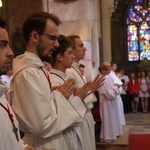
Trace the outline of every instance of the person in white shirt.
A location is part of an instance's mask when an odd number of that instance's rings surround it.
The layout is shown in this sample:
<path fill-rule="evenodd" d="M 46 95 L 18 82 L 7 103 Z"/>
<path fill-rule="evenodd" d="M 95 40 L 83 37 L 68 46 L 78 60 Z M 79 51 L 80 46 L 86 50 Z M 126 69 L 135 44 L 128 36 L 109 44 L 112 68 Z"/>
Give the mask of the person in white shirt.
<path fill-rule="evenodd" d="M 17 120 L 13 111 L 11 107 L 5 97 L 5 91 L 7 88 L 5 84 L 0 80 L 0 123 L 0 150 L 34 150 L 34 148 L 30 146 L 26 145 L 23 144 L 23 142 L 20 137 L 19 129 Z M 13 53 L 9 46 L 9 39 L 8 34 L 5 28 L 6 24 L 2 18 L 0 17 L 0 75 L 2 75 L 1 73 L 4 72 L 11 63 L 13 55 Z"/>
<path fill-rule="evenodd" d="M 10 66 L 6 73 L 3 73 L 3 75 L 1 75 L 1 79 L 5 84 L 7 87 L 8 88 L 9 88 L 12 77 L 12 68 Z"/>
<path fill-rule="evenodd" d="M 122 87 L 121 97 L 123 102 L 124 111 L 125 113 L 129 113 L 131 109 L 130 102 L 128 94 L 128 89 L 129 77 L 128 76 L 124 74 L 124 69 L 121 69 L 117 75 L 119 77 L 123 84 Z"/>
<path fill-rule="evenodd" d="M 9 66 L 6 72 L 5 70 L 3 73 L 4 74 L 0 76 L 2 77 L 0 77 L 2 82 L 6 85 L 7 89 L 5 92 L 5 95 L 8 100 L 8 92 L 10 85 L 10 84 L 12 77 L 12 68 L 10 64 L 10 68 Z"/>

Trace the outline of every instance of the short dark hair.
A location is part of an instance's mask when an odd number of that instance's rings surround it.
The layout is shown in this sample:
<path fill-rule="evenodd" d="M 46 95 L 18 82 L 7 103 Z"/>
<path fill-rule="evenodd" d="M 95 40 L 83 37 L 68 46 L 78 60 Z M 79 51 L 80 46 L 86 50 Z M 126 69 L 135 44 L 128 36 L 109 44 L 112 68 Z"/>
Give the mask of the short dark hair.
<path fill-rule="evenodd" d="M 72 44 L 71 47 L 74 48 L 75 48 L 75 39 L 79 38 L 80 40 L 80 36 L 76 35 L 71 35 L 67 37 L 70 38 L 71 42 L 72 40 Z"/>
<path fill-rule="evenodd" d="M 80 63 L 79 68 L 85 68 L 85 65 L 81 64 Z"/>
<path fill-rule="evenodd" d="M 58 55 L 59 54 L 63 55 L 66 50 L 70 47 L 71 47 L 71 40 L 67 37 L 63 35 L 59 35 L 58 44 L 59 42 L 59 47 L 55 49 L 55 50 L 52 55 L 53 62 L 51 63 L 53 64 L 55 62 L 57 54 Z"/>
<path fill-rule="evenodd" d="M 117 63 L 115 62 L 110 62 L 110 63 L 112 67 L 115 63 L 117 66 Z"/>
<path fill-rule="evenodd" d="M 0 28 L 5 28 L 6 27 L 6 23 L 2 18 L 1 16 L 0 19 Z"/>
<path fill-rule="evenodd" d="M 48 12 L 36 12 L 38 13 L 34 13 L 28 16 L 23 25 L 23 29 L 22 30 L 24 37 L 25 41 L 28 42 L 29 40 L 30 35 L 32 31 L 36 31 L 39 35 L 42 35 L 44 33 L 47 21 L 47 19 L 49 19 L 53 21 L 58 27 L 61 22 L 59 18 L 53 14 L 49 14 Z"/>
<path fill-rule="evenodd" d="M 101 65 L 101 67 L 100 65 L 98 69 L 100 73 L 101 71 L 102 73 L 102 69 L 103 70 L 107 71 L 108 69 L 109 68 L 103 65 Z"/>

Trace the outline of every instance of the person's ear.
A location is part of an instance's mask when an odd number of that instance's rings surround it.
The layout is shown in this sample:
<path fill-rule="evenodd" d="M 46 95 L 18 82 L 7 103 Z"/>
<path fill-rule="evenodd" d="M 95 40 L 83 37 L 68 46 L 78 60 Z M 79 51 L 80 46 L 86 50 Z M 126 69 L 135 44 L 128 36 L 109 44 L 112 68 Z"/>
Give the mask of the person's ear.
<path fill-rule="evenodd" d="M 57 59 L 61 62 L 63 58 L 62 54 L 59 53 L 57 56 Z"/>
<path fill-rule="evenodd" d="M 30 37 L 33 41 L 37 41 L 39 39 L 39 35 L 36 31 L 32 31 L 30 35 Z"/>

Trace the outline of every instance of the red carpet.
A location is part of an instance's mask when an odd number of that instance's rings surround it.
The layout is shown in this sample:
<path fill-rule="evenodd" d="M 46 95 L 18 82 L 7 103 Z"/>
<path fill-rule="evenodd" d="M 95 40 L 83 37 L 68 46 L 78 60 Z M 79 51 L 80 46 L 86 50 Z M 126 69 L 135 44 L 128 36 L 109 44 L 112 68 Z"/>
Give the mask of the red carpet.
<path fill-rule="evenodd" d="M 127 150 L 150 150 L 150 134 L 130 134 L 129 137 L 129 149 Z"/>

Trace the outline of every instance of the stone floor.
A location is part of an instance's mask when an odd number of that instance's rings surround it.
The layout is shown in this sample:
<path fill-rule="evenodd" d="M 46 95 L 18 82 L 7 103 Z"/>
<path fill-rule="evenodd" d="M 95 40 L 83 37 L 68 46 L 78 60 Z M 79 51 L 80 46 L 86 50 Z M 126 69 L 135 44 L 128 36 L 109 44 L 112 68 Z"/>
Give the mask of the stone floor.
<path fill-rule="evenodd" d="M 97 150 L 127 150 L 128 148 L 128 141 L 129 137 L 128 139 L 130 133 L 138 133 L 136 134 L 145 133 L 150 133 L 150 113 L 128 113 L 130 114 L 125 114 L 126 121 L 126 125 L 124 126 L 123 127 L 123 135 L 113 142 L 114 143 L 109 144 L 97 142 L 96 144 L 97 148 Z"/>

